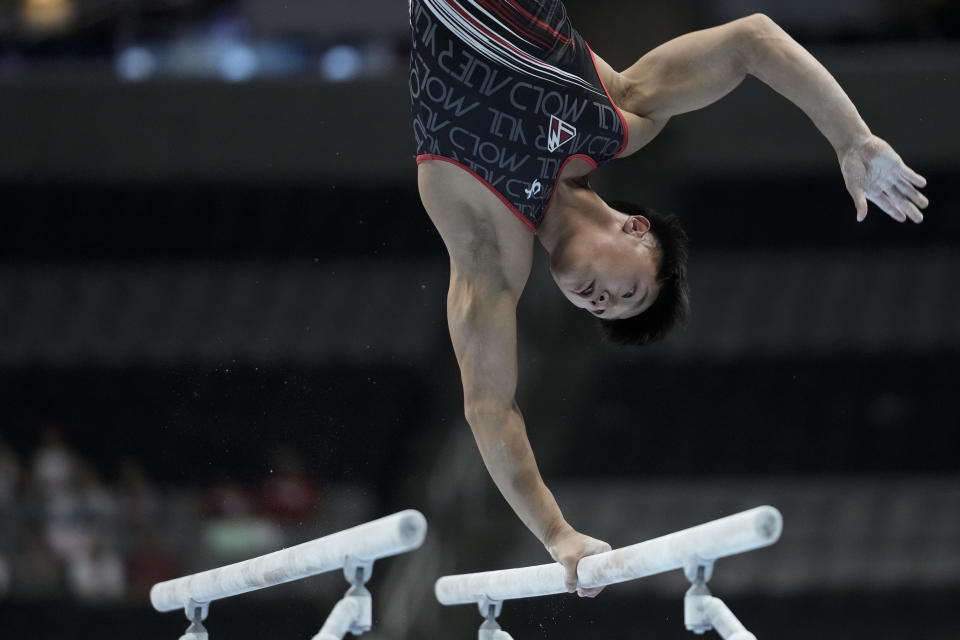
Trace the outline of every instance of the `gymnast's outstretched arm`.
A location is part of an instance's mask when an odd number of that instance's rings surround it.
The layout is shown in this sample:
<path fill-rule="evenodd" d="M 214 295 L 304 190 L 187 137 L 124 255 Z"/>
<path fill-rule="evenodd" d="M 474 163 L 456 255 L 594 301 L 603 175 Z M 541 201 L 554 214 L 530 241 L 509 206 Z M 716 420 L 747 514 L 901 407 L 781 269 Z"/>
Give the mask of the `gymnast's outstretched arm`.
<path fill-rule="evenodd" d="M 917 189 L 926 186 L 926 180 L 909 168 L 886 142 L 872 134 L 849 98 L 833 77 L 816 59 L 770 19 L 762 14 L 756 14 L 718 27 L 686 34 L 657 47 L 621 73 L 612 75 L 613 94 L 619 96 L 618 104 L 634 118 L 631 128 L 646 132 L 628 152 L 650 140 L 672 116 L 705 107 L 732 91 L 749 74 L 758 78 L 802 109 L 836 150 L 847 189 L 855 203 L 858 221 L 866 216 L 868 198 L 896 220 L 921 222 L 928 200 Z"/>
<path fill-rule="evenodd" d="M 608 544 L 579 533 L 566 522 L 554 497 L 543 481 L 527 436 L 524 421 L 515 399 L 517 379 L 516 309 L 518 299 L 529 274 L 530 261 L 519 261 L 519 268 L 503 269 L 495 257 L 507 248 L 495 246 L 492 239 L 473 242 L 471 257 L 463 260 L 451 259 L 451 278 L 447 304 L 449 330 L 461 372 L 464 395 L 465 414 L 489 473 L 504 497 L 523 522 L 545 546 L 552 557 L 565 567 L 568 591 L 577 590 L 581 596 L 595 596 L 601 589 L 578 589 L 576 567 L 581 557 L 609 550 Z M 532 235 L 523 239 L 532 260 Z M 515 247 L 511 253 L 515 258 L 518 251 Z"/>

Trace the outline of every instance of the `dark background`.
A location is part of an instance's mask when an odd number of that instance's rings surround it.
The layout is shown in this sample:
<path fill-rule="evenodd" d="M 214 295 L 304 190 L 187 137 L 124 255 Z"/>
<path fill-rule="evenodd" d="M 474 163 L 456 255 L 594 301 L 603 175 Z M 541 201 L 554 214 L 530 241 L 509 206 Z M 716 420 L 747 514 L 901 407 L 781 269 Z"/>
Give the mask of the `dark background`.
<path fill-rule="evenodd" d="M 414 554 L 378 563 L 373 580 L 375 638 L 472 637 L 480 620 L 474 607 L 442 608 L 432 599 L 432 583 L 443 574 L 543 563 L 549 559 L 492 487 L 469 433 L 443 312 L 448 260 L 418 200 L 406 88 L 407 27 L 404 3 L 241 0 L 8 0 L 0 9 L 0 636 L 178 638 L 187 624 L 181 614 L 152 612 L 146 593 L 153 582 L 267 552 L 405 508 L 420 508 L 431 524 L 426 545 Z M 960 376 L 960 221 L 958 210 L 960 51 L 957 4 L 946 0 L 787 3 L 768 0 L 568 1 L 571 18 L 598 54 L 619 69 L 669 37 L 762 10 L 809 48 L 839 78 L 869 125 L 929 180 L 930 207 L 923 225 L 897 224 L 876 209 L 859 225 L 830 147 L 800 111 L 752 78 L 712 108 L 678 118 L 646 150 L 598 171 L 592 183 L 606 199 L 632 199 L 679 214 L 691 237 L 692 323 L 660 346 L 626 352 L 601 344 L 592 321 L 563 302 L 539 256 L 520 309 L 521 404 L 543 474 L 573 526 L 619 547 L 759 504 L 774 504 L 785 514 L 784 536 L 775 547 L 720 562 L 710 586 L 759 638 L 954 637 L 952 607 L 960 593 L 960 486 L 957 387 Z M 610 588 L 595 602 L 559 597 L 506 603 L 500 623 L 517 638 L 684 637 L 680 572 Z M 214 637 L 312 637 L 346 584 L 333 574 L 213 604 L 207 626 Z"/>

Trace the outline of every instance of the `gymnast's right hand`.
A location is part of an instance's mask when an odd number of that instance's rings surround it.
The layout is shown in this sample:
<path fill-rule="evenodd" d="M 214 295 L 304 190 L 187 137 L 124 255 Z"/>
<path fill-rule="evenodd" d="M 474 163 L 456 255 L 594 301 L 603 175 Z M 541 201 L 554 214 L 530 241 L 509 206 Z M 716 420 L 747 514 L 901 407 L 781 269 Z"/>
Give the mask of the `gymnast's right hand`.
<path fill-rule="evenodd" d="M 565 582 L 567 591 L 571 593 L 575 591 L 582 597 L 594 597 L 602 591 L 604 587 L 584 588 L 578 585 L 577 566 L 581 558 L 611 550 L 610 544 L 582 534 L 567 525 L 548 540 L 545 545 L 552 558 L 561 564 L 565 570 Z"/>

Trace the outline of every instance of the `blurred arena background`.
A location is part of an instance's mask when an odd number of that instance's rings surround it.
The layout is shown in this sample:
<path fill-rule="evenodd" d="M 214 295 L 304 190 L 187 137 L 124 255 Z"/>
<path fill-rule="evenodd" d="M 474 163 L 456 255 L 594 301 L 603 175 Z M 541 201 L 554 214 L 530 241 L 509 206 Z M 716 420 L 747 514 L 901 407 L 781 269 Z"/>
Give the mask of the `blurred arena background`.
<path fill-rule="evenodd" d="M 0 200 L 3 245 L 0 291 L 0 636 L 41 638 L 179 638 L 186 620 L 151 611 L 146 593 L 153 582 L 297 543 L 409 506 L 423 510 L 432 527 L 424 550 L 378 564 L 373 580 L 375 638 L 472 638 L 480 619 L 473 607 L 440 609 L 431 592 L 440 574 L 542 563 L 548 558 L 493 489 L 462 417 L 460 388 L 444 319 L 446 252 L 418 203 L 406 88 L 407 12 L 400 0 L 5 0 L 0 3 Z M 872 128 L 929 179 L 931 207 L 923 225 L 899 225 L 876 211 L 859 225 L 828 145 L 798 110 L 753 80 L 710 109 L 676 119 L 648 149 L 595 175 L 600 195 L 638 200 L 681 215 L 691 236 L 694 318 L 687 330 L 655 348 L 625 352 L 601 345 L 591 321 L 562 301 L 540 260 L 521 305 L 521 402 L 543 473 L 573 525 L 618 547 L 764 502 L 784 513 L 786 533 L 776 547 L 719 563 L 712 585 L 759 638 L 956 638 L 955 605 L 960 594 L 960 372 L 959 215 L 960 5 L 954 1 L 568 0 L 569 14 L 596 51 L 618 69 L 671 36 L 761 10 L 774 18 L 833 70 Z M 518 638 L 684 638 L 680 574 L 610 588 L 596 601 L 557 598 L 507 604 L 501 622 Z M 213 604 L 207 626 L 214 638 L 311 637 L 346 584 L 336 574 Z"/>

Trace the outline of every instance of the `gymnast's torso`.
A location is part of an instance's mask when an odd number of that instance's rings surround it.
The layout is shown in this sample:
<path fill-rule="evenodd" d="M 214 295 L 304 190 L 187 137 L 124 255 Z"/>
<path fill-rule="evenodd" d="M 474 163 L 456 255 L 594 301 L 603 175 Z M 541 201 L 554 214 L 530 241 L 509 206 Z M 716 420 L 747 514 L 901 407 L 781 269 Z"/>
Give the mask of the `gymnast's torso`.
<path fill-rule="evenodd" d="M 475 207 L 478 202 L 509 211 L 526 227 L 534 232 L 543 219 L 561 175 L 584 174 L 625 151 L 628 135 L 624 118 L 604 86 L 598 61 L 569 21 L 559 0 L 412 0 L 410 8 L 412 43 L 410 82 L 414 132 L 421 183 L 434 181 L 433 190 L 450 191 L 451 180 L 465 187 L 457 189 L 464 206 Z M 478 184 L 489 193 L 483 196 L 474 188 Z M 434 167 L 442 163 L 451 167 Z"/>

